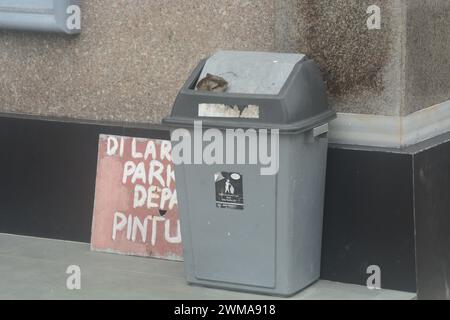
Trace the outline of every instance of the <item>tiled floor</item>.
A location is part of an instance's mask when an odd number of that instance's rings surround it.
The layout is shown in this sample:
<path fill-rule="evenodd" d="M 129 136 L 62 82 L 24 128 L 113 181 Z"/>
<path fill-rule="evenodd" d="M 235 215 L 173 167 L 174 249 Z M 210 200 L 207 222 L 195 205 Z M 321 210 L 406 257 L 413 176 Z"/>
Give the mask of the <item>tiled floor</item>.
<path fill-rule="evenodd" d="M 245 299 L 277 299 L 272 297 L 205 288 L 186 285 L 183 274 L 183 264 L 179 262 L 174 262 L 91 252 L 89 246 L 85 244 L 8 235 L 0 234 L 0 299 L 172 299 L 221 299 L 232 299 L 236 300 Z M 323 281 L 319 282 L 290 299 L 413 299 L 415 295 L 408 293 L 384 290 L 372 291 L 364 287 Z M 70 291 L 66 287 L 67 276 L 66 271 L 69 265 L 78 265 L 81 269 L 81 290 Z"/>

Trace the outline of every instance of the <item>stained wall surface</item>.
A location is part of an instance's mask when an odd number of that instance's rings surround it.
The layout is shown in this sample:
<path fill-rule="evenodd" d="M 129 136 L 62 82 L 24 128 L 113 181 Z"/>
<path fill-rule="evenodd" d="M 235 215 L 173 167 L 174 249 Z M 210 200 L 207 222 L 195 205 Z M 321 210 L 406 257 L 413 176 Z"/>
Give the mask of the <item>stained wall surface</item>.
<path fill-rule="evenodd" d="M 404 94 L 403 78 L 404 0 L 298 0 L 300 36 L 298 42 L 300 51 L 305 52 L 319 63 L 327 82 L 330 96 L 335 109 L 341 112 L 362 113 L 388 115 L 397 115 L 400 111 Z M 366 13 L 370 6 L 376 4 L 381 10 L 381 29 L 368 30 L 367 21 L 370 14 Z"/>
<path fill-rule="evenodd" d="M 220 49 L 304 52 L 317 61 L 324 74 L 333 108 L 340 112 L 388 115 L 403 115 L 446 100 L 450 97 L 448 63 L 450 56 L 449 43 L 450 5 L 447 0 L 229 0 L 218 1 L 200 0 L 195 1 L 173 0 L 129 0 L 117 1 L 91 0 L 83 2 L 82 35 L 73 37 L 61 35 L 0 31 L 0 112 L 21 113 L 99 120 L 133 121 L 157 123 L 169 113 L 179 88 L 199 60 Z M 374 4 L 381 8 L 381 30 L 367 30 L 367 8 Z"/>

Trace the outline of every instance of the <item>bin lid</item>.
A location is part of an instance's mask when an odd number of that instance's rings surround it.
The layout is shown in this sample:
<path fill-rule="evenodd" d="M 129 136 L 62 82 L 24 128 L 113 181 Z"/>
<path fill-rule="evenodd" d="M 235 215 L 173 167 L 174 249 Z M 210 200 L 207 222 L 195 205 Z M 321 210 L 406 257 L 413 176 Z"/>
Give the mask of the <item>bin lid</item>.
<path fill-rule="evenodd" d="M 250 94 L 263 94 L 276 95 L 280 92 L 296 65 L 306 57 L 302 54 L 291 54 L 260 52 L 226 51 L 221 51 L 216 53 L 207 60 L 198 81 L 204 78 L 209 74 L 219 76 L 225 79 L 228 83 L 227 93 Z"/>
<path fill-rule="evenodd" d="M 209 58 L 200 62 L 188 79 L 179 93 L 173 107 L 171 115 L 163 120 L 164 124 L 174 127 L 182 128 L 194 126 L 196 121 L 202 121 L 202 126 L 221 129 L 232 128 L 279 129 L 281 133 L 297 133 L 309 130 L 327 123 L 336 117 L 335 112 L 330 109 L 327 98 L 325 85 L 320 70 L 314 62 L 302 54 L 259 52 L 227 51 L 220 51 Z M 228 83 L 227 89 L 223 92 L 196 90 L 197 84 L 208 75 L 223 77 Z"/>

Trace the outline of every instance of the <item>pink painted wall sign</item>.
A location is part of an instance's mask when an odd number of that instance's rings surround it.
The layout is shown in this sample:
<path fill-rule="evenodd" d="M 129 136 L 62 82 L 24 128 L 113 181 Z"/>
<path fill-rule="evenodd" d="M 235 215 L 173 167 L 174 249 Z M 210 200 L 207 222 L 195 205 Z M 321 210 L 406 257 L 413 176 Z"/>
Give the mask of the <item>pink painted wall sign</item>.
<path fill-rule="evenodd" d="M 101 135 L 99 139 L 99 149 L 91 244 L 91 250 L 98 251 L 176 260 L 182 260 L 182 250 L 180 224 L 177 207 L 177 201 L 175 185 L 174 167 L 171 161 L 171 143 L 167 141 L 105 135 Z"/>

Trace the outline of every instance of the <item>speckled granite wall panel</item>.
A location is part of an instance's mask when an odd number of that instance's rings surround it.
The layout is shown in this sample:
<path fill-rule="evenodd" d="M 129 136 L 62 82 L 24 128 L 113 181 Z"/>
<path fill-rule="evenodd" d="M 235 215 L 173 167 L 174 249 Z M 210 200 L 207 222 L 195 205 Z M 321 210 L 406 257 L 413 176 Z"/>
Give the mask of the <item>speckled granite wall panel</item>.
<path fill-rule="evenodd" d="M 299 42 L 299 50 L 305 52 L 316 60 L 324 72 L 332 102 L 336 111 L 347 112 L 392 115 L 398 115 L 404 98 L 402 49 L 403 45 L 404 7 L 404 0 L 299 0 L 300 31 L 303 35 Z M 369 30 L 367 26 L 367 20 L 369 16 L 367 12 L 368 7 L 375 4 L 381 8 L 381 30 Z"/>
<path fill-rule="evenodd" d="M 83 2 L 83 33 L 78 37 L 0 31 L 0 111 L 107 120 L 159 122 L 162 117 L 168 114 L 177 92 L 191 70 L 199 60 L 219 49 L 264 50 L 275 50 L 275 2 L 271 0 L 224 0 L 220 1 L 200 0 L 193 1 L 179 0 L 124 0 L 120 1 L 91 0 Z"/>
<path fill-rule="evenodd" d="M 406 53 L 406 81 L 407 95 L 405 107 L 402 111 L 403 114 L 408 114 L 427 107 L 446 101 L 450 99 L 450 1 L 446 0 L 408 0 L 407 13 L 407 43 L 408 49 Z"/>
<path fill-rule="evenodd" d="M 335 111 L 387 115 L 403 115 L 446 100 L 450 97 L 450 53 L 450 4 L 448 0 L 226 0 L 219 1 L 201 0 L 124 0 L 120 1 L 91 0 L 83 2 L 83 33 L 77 37 L 0 31 L 0 111 L 79 118 L 157 123 L 168 113 L 180 87 L 198 60 L 220 49 L 304 52 L 316 60 L 324 73 L 333 107 Z M 368 7 L 374 4 L 382 9 L 382 29 L 369 31 L 366 24 Z"/>

